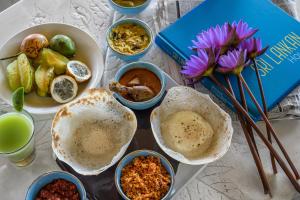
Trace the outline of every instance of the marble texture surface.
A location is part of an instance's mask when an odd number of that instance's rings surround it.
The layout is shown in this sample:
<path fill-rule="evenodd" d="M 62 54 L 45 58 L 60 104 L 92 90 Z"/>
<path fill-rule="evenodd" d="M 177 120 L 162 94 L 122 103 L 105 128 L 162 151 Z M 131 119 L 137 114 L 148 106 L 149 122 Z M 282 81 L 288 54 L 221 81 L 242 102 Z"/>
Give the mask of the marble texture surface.
<path fill-rule="evenodd" d="M 105 72 L 101 84 L 104 85 L 111 79 L 118 68 L 123 62 L 115 58 L 107 48 L 104 38 L 107 27 L 114 21 L 125 16 L 123 16 L 113 11 L 105 0 L 23 0 L 22 7 L 17 10 L 10 9 L 0 14 L 1 18 L 1 26 L 7 29 L 0 29 L 1 43 L 8 39 L 11 35 L 26 27 L 47 22 L 61 22 L 73 24 L 89 32 L 93 35 L 104 52 L 105 64 Z M 268 196 L 264 195 L 257 171 L 240 127 L 238 123 L 234 123 L 235 132 L 230 150 L 223 158 L 211 164 L 174 198 L 176 200 L 244 200 L 270 199 Z M 157 32 L 176 18 L 176 14 L 173 8 L 175 1 L 171 0 L 154 0 L 148 9 L 137 17 L 144 20 Z M 276 176 L 272 174 L 270 165 L 268 152 L 262 144 L 258 145 L 266 171 L 273 190 L 274 199 L 283 200 L 292 200 L 296 193 L 287 179 L 281 171 Z M 287 147 L 293 160 L 295 160 L 295 164 L 300 170 L 300 149 L 298 143 L 300 140 L 300 121 L 283 121 L 274 123 L 275 128 L 280 133 L 279 136 Z M 184 84 L 178 72 L 179 66 L 171 59 L 160 50 L 155 45 L 143 60 L 150 61 L 162 67 L 162 69 L 173 77 L 180 84 Z M 38 120 L 39 141 L 36 148 L 41 148 L 45 153 L 51 152 L 50 146 L 46 146 L 51 119 L 51 116 Z M 200 1 L 190 0 L 185 0 L 184 9 L 188 10 L 195 6 Z M 4 180 L 0 180 L 1 190 L 3 192 L 19 185 L 6 185 Z M 30 172 L 25 176 L 21 176 L 21 172 L 18 174 L 11 174 L 17 179 L 21 181 L 30 176 Z M 10 172 L 6 165 L 1 165 L 1 158 L 0 160 L 0 172 Z M 41 172 L 47 169 L 54 168 L 43 162 L 44 168 Z M 0 111 L 8 106 L 0 102 Z M 206 90 L 199 85 L 199 90 L 205 93 L 210 93 Z"/>

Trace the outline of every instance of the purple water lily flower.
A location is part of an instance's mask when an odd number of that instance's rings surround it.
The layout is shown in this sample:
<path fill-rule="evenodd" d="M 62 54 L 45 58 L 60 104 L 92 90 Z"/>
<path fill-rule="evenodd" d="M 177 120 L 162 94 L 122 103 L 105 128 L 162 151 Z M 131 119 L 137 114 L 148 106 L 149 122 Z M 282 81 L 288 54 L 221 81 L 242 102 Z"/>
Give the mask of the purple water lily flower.
<path fill-rule="evenodd" d="M 247 61 L 247 50 L 243 49 L 234 49 L 236 50 L 228 51 L 226 55 L 221 55 L 218 61 L 219 66 L 217 69 L 218 72 L 225 73 L 232 73 L 237 74 L 241 73 L 241 72 L 245 66 L 249 64 L 249 61 Z"/>
<path fill-rule="evenodd" d="M 196 36 L 197 40 L 197 41 L 194 40 L 192 41 L 194 45 L 191 49 L 201 49 L 216 48 L 221 50 L 221 52 L 225 52 L 234 40 L 235 33 L 235 29 L 231 27 L 230 23 L 226 23 L 222 26 L 218 25 L 207 30 L 202 32 Z"/>
<path fill-rule="evenodd" d="M 236 34 L 236 38 L 237 36 L 235 43 L 238 44 L 242 41 L 249 38 L 255 34 L 258 30 L 259 29 L 254 29 L 248 25 L 249 24 L 241 20 L 237 23 L 235 20 L 232 24 L 232 27 L 235 28 Z"/>
<path fill-rule="evenodd" d="M 253 59 L 264 54 L 268 47 L 262 48 L 262 42 L 260 38 L 251 38 L 247 40 L 245 40 L 240 44 L 240 48 L 248 50 L 247 51 L 247 55 L 249 59 Z"/>
<path fill-rule="evenodd" d="M 183 70 L 180 72 L 190 78 L 200 79 L 202 76 L 209 76 L 213 71 L 214 67 L 216 63 L 215 61 L 216 61 L 215 55 L 213 50 L 211 49 L 206 50 L 202 49 L 198 49 L 197 51 L 197 55 L 192 55 L 188 61 L 187 61 L 185 66 L 183 66 Z"/>

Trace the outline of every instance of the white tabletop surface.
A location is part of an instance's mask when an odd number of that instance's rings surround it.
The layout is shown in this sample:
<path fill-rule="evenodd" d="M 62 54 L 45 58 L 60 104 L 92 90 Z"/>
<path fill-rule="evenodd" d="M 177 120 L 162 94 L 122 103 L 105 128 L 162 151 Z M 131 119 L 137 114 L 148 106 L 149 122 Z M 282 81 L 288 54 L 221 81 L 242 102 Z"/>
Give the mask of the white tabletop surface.
<path fill-rule="evenodd" d="M 75 25 L 91 33 L 96 39 L 101 46 L 105 54 L 106 67 L 102 83 L 103 85 L 111 78 L 122 62 L 111 56 L 107 50 L 104 38 L 105 32 L 107 28 L 112 22 L 121 16 L 113 11 L 109 6 L 105 0 L 23 0 L 6 10 L 0 14 L 0 45 L 2 44 L 14 34 L 25 28 L 37 24 L 48 22 L 63 22 Z M 216 200 L 220 199 L 229 200 L 246 200 L 269 199 L 269 197 L 263 194 L 262 186 L 259 179 L 257 171 L 240 127 L 238 123 L 234 123 L 235 132 L 230 150 L 223 158 L 211 164 L 179 193 L 173 198 L 177 200 Z M 290 155 L 296 166 L 300 171 L 300 121 L 281 121 L 273 123 L 276 130 L 278 131 L 280 139 L 287 148 Z M 276 176 L 272 174 L 270 165 L 268 152 L 262 144 L 258 145 L 262 158 L 274 196 L 273 199 L 284 200 L 292 200 L 296 193 L 284 174 L 280 171 Z M 178 83 L 182 83 L 178 71 L 179 66 L 154 46 L 153 50 L 143 59 L 155 63 L 172 76 Z M 167 3 L 167 0 L 153 0 L 151 6 L 139 17 L 146 20 L 157 32 L 161 26 L 163 17 L 166 13 L 161 12 L 159 5 Z M 50 126 L 51 117 L 42 119 L 38 128 L 42 134 L 37 148 L 41 148 L 46 152 L 51 152 L 50 146 L 44 146 L 43 135 L 47 134 Z M 15 185 L 6 185 L 4 180 L 0 180 L 0 189 L 1 193 L 5 191 L 9 192 L 18 189 L 18 183 Z M 20 180 L 20 182 L 31 176 L 29 171 L 25 176 L 20 169 L 19 173 L 12 174 L 13 178 Z M 5 166 L 0 158 L 0 173 L 10 172 L 12 170 Z M 43 169 L 38 169 L 41 173 L 48 169 L 52 169 L 56 166 L 50 166 L 45 163 Z M 3 199 L 0 193 L 0 200 L 13 200 L 18 198 Z M 6 107 L 0 100 L 0 109 Z"/>

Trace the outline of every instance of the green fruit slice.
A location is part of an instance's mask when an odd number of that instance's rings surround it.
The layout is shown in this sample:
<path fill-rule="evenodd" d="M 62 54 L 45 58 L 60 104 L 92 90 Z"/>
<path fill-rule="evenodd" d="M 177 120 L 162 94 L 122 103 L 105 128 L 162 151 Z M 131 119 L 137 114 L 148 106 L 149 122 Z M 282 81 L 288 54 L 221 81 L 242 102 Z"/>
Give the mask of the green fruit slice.
<path fill-rule="evenodd" d="M 59 103 L 65 103 L 69 102 L 75 98 L 77 94 L 78 90 L 78 86 L 76 82 L 72 77 L 66 75 L 62 75 L 55 78 L 54 79 L 51 84 L 51 94 L 53 99 Z"/>
<path fill-rule="evenodd" d="M 37 94 L 42 97 L 47 96 L 47 95 L 49 91 L 50 85 L 53 79 L 55 74 L 54 73 L 54 67 L 50 67 L 50 68 L 40 65 L 35 72 L 35 81 L 38 88 L 37 90 Z"/>
<path fill-rule="evenodd" d="M 24 87 L 20 87 L 14 91 L 12 95 L 12 102 L 15 110 L 19 112 L 21 112 L 23 110 L 24 100 Z"/>
<path fill-rule="evenodd" d="M 31 92 L 33 86 L 34 80 L 34 70 L 29 61 L 24 53 L 23 53 L 19 55 L 17 59 L 18 65 L 18 71 L 20 76 L 20 80 L 21 84 L 24 88 L 25 93 L 27 93 Z"/>
<path fill-rule="evenodd" d="M 68 61 L 69 63 L 69 59 L 59 53 L 47 48 L 43 48 L 39 53 L 38 57 L 34 60 L 34 62 L 37 66 L 42 65 L 47 67 L 49 68 L 54 66 L 55 74 L 59 75 L 65 73 L 67 66 Z"/>
<path fill-rule="evenodd" d="M 14 61 L 7 66 L 7 77 L 9 86 L 12 91 L 13 91 L 20 87 L 21 85 L 21 84 L 18 68 L 18 63 L 16 59 L 15 61 Z"/>
<path fill-rule="evenodd" d="M 92 73 L 91 75 L 91 70 L 83 63 L 79 61 L 73 60 L 74 61 L 69 61 L 67 65 L 67 74 L 73 77 L 77 82 L 81 83 L 86 81 L 91 78 Z"/>
<path fill-rule="evenodd" d="M 76 52 L 76 48 L 75 43 L 71 38 L 65 35 L 55 35 L 50 41 L 50 48 L 60 53 L 65 56 L 70 57 L 74 56 L 75 52 Z"/>

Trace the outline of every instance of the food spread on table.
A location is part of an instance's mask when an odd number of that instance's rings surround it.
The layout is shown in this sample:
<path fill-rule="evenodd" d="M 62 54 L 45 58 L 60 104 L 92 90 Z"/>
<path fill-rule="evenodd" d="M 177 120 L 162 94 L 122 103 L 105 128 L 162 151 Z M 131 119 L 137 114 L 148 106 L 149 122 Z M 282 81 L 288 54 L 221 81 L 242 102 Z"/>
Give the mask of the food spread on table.
<path fill-rule="evenodd" d="M 122 169 L 121 180 L 121 185 L 122 189 L 128 198 L 134 200 L 146 199 L 159 200 L 163 198 L 169 190 L 170 186 L 171 180 L 170 176 L 164 167 L 161 163 L 159 158 L 152 156 L 142 156 L 134 158 L 132 162 L 127 165 Z"/>
<path fill-rule="evenodd" d="M 131 7 L 137 6 L 141 5 L 147 1 L 145 0 L 112 0 L 117 4 L 122 6 Z"/>
<path fill-rule="evenodd" d="M 48 39 L 44 34 L 36 33 L 25 37 L 20 45 L 20 53 L 16 52 L 15 58 L 6 68 L 8 85 L 13 92 L 14 111 L 0 115 L 0 152 L 6 155 L 11 162 L 18 166 L 26 166 L 34 160 L 34 123 L 29 113 L 23 110 L 24 94 L 35 92 L 42 97 L 50 97 L 58 103 L 64 104 L 57 112 L 53 120 L 51 131 L 52 137 L 52 149 L 57 157 L 57 162 L 63 162 L 82 177 L 99 175 L 118 163 L 117 170 L 130 154 L 123 157 L 136 134 L 137 129 L 145 126 L 152 130 L 155 142 L 152 146 L 157 144 L 165 154 L 178 163 L 201 165 L 210 163 L 222 157 L 229 149 L 233 132 L 230 116 L 211 100 L 208 96 L 189 87 L 179 86 L 169 88 L 160 105 L 156 102 L 152 105 L 150 119 L 146 125 L 137 120 L 136 112 L 121 104 L 114 96 L 115 92 L 131 103 L 143 105 L 164 94 L 164 79 L 148 65 L 142 62 L 123 73 L 118 80 L 109 83 L 109 90 L 102 88 L 94 88 L 84 91 L 84 95 L 75 101 L 80 85 L 86 82 L 93 76 L 91 69 L 84 63 L 74 58 L 77 52 L 76 41 L 66 35 L 58 34 Z M 268 48 L 262 48 L 261 39 L 251 38 L 257 31 L 242 21 L 229 23 L 211 28 L 198 34 L 190 49 L 195 51 L 186 62 L 181 73 L 194 82 L 203 77 L 207 77 L 223 90 L 236 108 L 254 159 L 262 175 L 264 169 L 259 165 L 258 154 L 254 152 L 255 138 L 250 141 L 252 126 L 262 139 L 285 172 L 296 189 L 300 192 L 300 187 L 270 143 L 262 134 L 247 111 L 247 105 L 244 100 L 241 105 L 236 99 L 229 78 L 224 75 L 228 88 L 218 81 L 213 73 L 236 74 L 241 87 L 245 87 L 255 104 L 287 160 L 290 160 L 269 122 L 267 114 L 258 105 L 240 72 L 252 61 L 256 67 L 255 58 L 265 53 Z M 159 200 L 171 197 L 174 174 L 172 166 L 171 170 L 163 163 L 159 154 L 135 157 L 121 169 L 120 182 L 118 186 L 118 170 L 115 171 L 115 184 L 120 194 L 132 200 Z M 150 45 L 151 37 L 141 25 L 133 23 L 116 24 L 108 34 L 108 44 L 117 52 L 128 56 L 141 53 Z M 82 200 L 80 187 L 73 183 L 60 177 L 43 185 L 33 182 L 31 187 L 39 187 L 37 193 L 32 196 L 36 200 L 48 200 L 55 199 Z M 133 7 L 143 4 L 146 0 L 113 0 L 119 5 Z M 263 175 L 262 180 L 267 192 L 271 193 L 267 182 Z M 296 176 L 297 172 L 292 163 L 288 162 Z M 257 74 L 259 87 L 263 87 Z M 244 98 L 242 88 L 239 95 Z"/>
<path fill-rule="evenodd" d="M 122 54 L 128 55 L 132 55 L 137 54 L 141 52 L 147 48 L 150 44 L 151 39 L 149 35 L 146 31 L 145 28 L 140 25 L 132 23 L 122 23 L 113 28 L 109 34 L 109 43 L 112 48 L 116 51 Z"/>
<path fill-rule="evenodd" d="M 55 180 L 41 188 L 41 189 L 35 199 L 36 200 L 56 200 L 60 199 L 71 200 L 81 200 L 80 197 L 78 190 L 75 184 L 63 179 L 59 179 Z"/>
<path fill-rule="evenodd" d="M 30 93 L 35 91 L 40 97 L 52 97 L 57 103 L 66 103 L 74 99 L 77 95 L 78 85 L 89 80 L 93 74 L 87 65 L 80 61 L 72 60 L 76 52 L 75 42 L 68 36 L 59 34 L 52 37 L 49 42 L 45 35 L 39 34 L 31 34 L 24 38 L 21 44 L 19 53 L 16 60 L 12 61 L 7 67 L 7 78 L 10 89 L 13 91 L 20 87 L 24 87 L 25 93 Z"/>

